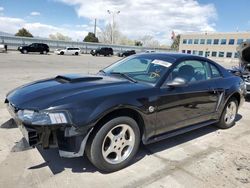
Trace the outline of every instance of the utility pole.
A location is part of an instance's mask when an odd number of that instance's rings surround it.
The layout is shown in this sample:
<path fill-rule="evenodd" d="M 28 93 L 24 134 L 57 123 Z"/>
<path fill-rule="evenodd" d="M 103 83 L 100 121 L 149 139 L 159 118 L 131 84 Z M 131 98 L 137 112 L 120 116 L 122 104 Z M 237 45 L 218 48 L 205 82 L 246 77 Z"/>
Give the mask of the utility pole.
<path fill-rule="evenodd" d="M 95 17 L 94 26 L 94 33 L 96 37 L 96 23 L 97 19 Z"/>
<path fill-rule="evenodd" d="M 114 42 L 114 23 L 116 13 L 117 15 L 121 12 L 119 11 L 113 11 L 107 10 L 108 14 L 111 14 L 112 15 L 112 19 L 111 34 L 111 44 L 115 43 Z"/>

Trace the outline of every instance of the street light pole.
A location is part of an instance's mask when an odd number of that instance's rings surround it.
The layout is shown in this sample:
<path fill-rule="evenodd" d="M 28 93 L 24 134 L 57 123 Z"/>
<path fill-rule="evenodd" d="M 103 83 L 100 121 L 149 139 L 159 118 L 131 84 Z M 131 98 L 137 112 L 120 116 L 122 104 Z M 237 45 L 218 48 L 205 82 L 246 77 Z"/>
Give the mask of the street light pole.
<path fill-rule="evenodd" d="M 95 17 L 94 24 L 94 33 L 96 37 L 96 21 L 97 19 Z"/>
<path fill-rule="evenodd" d="M 113 45 L 114 41 L 114 24 L 115 14 L 119 15 L 118 14 L 121 12 L 119 11 L 113 11 L 107 10 L 108 14 L 112 15 L 112 19 L 111 34 L 111 42 Z"/>

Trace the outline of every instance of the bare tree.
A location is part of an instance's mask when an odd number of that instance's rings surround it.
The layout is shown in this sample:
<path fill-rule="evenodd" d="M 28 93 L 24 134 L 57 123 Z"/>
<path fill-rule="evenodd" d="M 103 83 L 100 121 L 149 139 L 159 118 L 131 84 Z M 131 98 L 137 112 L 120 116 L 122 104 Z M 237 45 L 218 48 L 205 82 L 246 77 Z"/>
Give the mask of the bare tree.
<path fill-rule="evenodd" d="M 154 37 L 150 35 L 146 35 L 144 36 L 140 39 L 144 47 L 151 47 L 155 48 L 160 46 L 159 41 L 155 39 L 154 38 Z"/>
<path fill-rule="evenodd" d="M 51 39 L 56 40 L 71 41 L 73 40 L 71 38 L 60 33 L 55 33 L 57 34 L 50 34 L 49 37 Z"/>
<path fill-rule="evenodd" d="M 112 43 L 112 36 L 113 38 L 113 43 L 115 44 L 119 44 L 119 43 L 123 37 L 122 33 L 119 30 L 118 26 L 116 22 L 115 21 L 112 28 L 112 24 L 107 24 L 103 31 L 102 31 L 98 33 L 98 37 L 100 41 L 100 42 L 110 44 Z M 113 31 L 113 35 L 112 33 Z"/>

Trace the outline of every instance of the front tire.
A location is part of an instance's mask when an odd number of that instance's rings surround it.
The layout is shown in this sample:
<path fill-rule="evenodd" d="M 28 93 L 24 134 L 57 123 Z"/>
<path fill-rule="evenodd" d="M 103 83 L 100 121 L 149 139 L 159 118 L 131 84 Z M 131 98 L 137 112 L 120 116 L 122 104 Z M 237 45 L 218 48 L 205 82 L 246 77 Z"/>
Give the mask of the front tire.
<path fill-rule="evenodd" d="M 75 55 L 78 56 L 80 54 L 77 52 L 75 52 Z"/>
<path fill-rule="evenodd" d="M 60 55 L 64 55 L 64 52 L 60 52 Z"/>
<path fill-rule="evenodd" d="M 113 119 L 106 123 L 97 131 L 91 136 L 86 149 L 87 151 L 87 155 L 89 159 L 96 167 L 102 171 L 109 172 L 113 172 L 121 169 L 129 165 L 136 154 L 138 150 L 140 142 L 140 131 L 138 126 L 135 120 L 129 117 L 124 116 L 118 117 Z"/>
<path fill-rule="evenodd" d="M 229 100 L 225 106 L 225 107 L 220 118 L 220 121 L 215 125 L 218 127 L 222 129 L 232 128 L 230 127 L 234 126 L 236 117 L 238 110 L 238 102 L 236 98 L 233 97 L 229 99 Z"/>

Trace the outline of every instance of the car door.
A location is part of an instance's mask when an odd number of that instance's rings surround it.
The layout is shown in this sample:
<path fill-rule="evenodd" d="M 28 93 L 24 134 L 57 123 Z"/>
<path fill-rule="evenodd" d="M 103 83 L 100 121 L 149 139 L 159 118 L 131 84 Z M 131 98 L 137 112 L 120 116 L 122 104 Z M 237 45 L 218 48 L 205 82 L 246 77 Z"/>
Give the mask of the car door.
<path fill-rule="evenodd" d="M 73 48 L 67 48 L 66 51 L 65 55 L 66 54 L 67 55 L 71 55 L 72 50 L 71 49 Z"/>
<path fill-rule="evenodd" d="M 215 80 L 211 79 L 210 72 L 209 64 L 206 62 L 195 60 L 188 60 L 179 63 L 175 68 L 173 68 L 167 79 L 160 89 L 159 97 L 157 103 L 157 117 L 156 134 L 160 134 L 187 126 L 203 122 L 210 120 L 215 112 L 217 102 L 219 97 L 218 93 L 214 90 L 215 86 Z M 169 87 L 167 84 L 177 78 L 182 78 L 186 80 L 187 84 L 180 86 L 173 87 Z"/>
<path fill-rule="evenodd" d="M 41 49 L 40 44 L 36 43 L 34 45 L 33 52 L 41 52 Z"/>
<path fill-rule="evenodd" d="M 43 44 L 37 44 L 37 47 L 36 52 L 43 52 L 44 51 L 44 47 Z"/>
<path fill-rule="evenodd" d="M 31 52 L 36 52 L 36 44 L 34 43 L 30 45 L 29 46 L 28 51 Z"/>
<path fill-rule="evenodd" d="M 102 48 L 101 50 L 101 54 L 106 56 L 107 54 L 107 48 Z"/>

